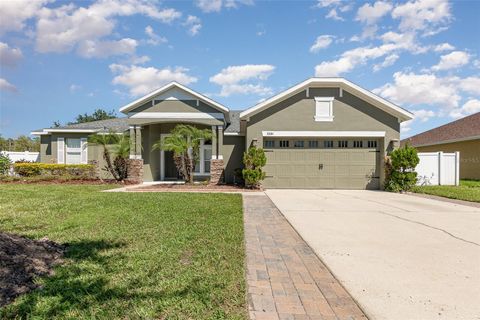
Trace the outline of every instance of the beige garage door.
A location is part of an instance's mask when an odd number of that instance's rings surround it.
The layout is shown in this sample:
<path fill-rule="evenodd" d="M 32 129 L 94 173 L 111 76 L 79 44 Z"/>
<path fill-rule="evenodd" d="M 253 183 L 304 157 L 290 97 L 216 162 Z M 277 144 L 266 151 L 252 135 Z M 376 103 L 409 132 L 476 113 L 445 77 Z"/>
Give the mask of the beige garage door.
<path fill-rule="evenodd" d="M 379 189 L 379 154 L 376 143 L 367 141 L 357 142 L 353 140 L 343 142 L 340 149 L 338 141 L 332 141 L 326 144 L 327 148 L 324 147 L 325 142 L 321 141 L 315 144 L 316 148 L 308 148 L 308 141 L 304 141 L 300 144 L 297 140 L 290 140 L 288 145 L 284 142 L 280 146 L 281 140 L 268 144 L 265 149 L 267 158 L 266 175 L 264 186 L 268 188 L 315 188 L 338 189 Z M 353 148 L 354 142 L 357 147 Z"/>

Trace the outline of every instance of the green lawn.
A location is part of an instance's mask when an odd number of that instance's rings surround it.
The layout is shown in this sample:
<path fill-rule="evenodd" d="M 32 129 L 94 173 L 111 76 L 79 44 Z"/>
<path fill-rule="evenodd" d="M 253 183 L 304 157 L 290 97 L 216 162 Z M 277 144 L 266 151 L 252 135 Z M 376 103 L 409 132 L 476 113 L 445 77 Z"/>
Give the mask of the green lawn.
<path fill-rule="evenodd" d="M 35 238 L 48 237 L 54 241 L 69 244 L 66 263 L 56 267 L 54 276 L 37 280 L 45 287 L 19 298 L 12 304 L 0 309 L 0 318 L 73 319 L 246 319 L 242 206 L 241 195 L 177 193 L 101 193 L 102 186 L 48 185 L 0 185 L 0 230 Z"/>
<path fill-rule="evenodd" d="M 413 192 L 419 193 L 428 194 L 450 198 L 475 202 L 480 202 L 480 180 L 460 180 L 460 186 L 418 186 L 414 188 Z"/>

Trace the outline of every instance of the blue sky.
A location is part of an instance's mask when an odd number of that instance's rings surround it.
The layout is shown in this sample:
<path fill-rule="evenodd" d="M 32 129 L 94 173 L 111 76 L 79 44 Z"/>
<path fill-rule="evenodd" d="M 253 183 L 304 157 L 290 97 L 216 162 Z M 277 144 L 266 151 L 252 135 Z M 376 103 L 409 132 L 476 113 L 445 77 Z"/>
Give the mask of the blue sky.
<path fill-rule="evenodd" d="M 54 120 L 71 121 L 79 113 L 90 112 L 98 107 L 118 111 L 120 106 L 172 80 L 179 81 L 233 109 L 244 109 L 311 76 L 342 76 L 414 112 L 416 119 L 402 125 L 402 138 L 480 111 L 480 58 L 479 23 L 480 1 L 419 0 L 406 2 L 386 1 L 359 2 L 335 0 L 305 1 L 279 1 L 229 0 L 157 2 L 137 0 L 85 1 L 0 1 L 0 134 L 6 138 L 28 133 L 32 130 L 50 126 Z"/>

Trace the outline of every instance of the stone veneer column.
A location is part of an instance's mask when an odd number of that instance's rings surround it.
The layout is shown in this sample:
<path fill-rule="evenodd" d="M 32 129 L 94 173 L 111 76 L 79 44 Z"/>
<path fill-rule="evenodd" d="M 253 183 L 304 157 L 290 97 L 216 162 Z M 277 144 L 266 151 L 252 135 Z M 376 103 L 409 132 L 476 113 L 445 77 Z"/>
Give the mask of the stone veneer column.
<path fill-rule="evenodd" d="M 143 182 L 143 159 L 128 159 L 127 178 L 126 180 L 130 183 L 132 183 L 139 184 Z"/>
<path fill-rule="evenodd" d="M 222 184 L 224 181 L 224 160 L 222 159 L 212 159 L 210 165 L 210 179 L 209 184 L 213 185 Z"/>
<path fill-rule="evenodd" d="M 220 184 L 224 182 L 224 162 L 221 148 L 223 143 L 223 126 L 212 126 L 213 137 L 212 140 L 212 158 L 210 164 L 210 184 L 215 185 Z M 216 153 L 218 148 L 218 154 Z"/>

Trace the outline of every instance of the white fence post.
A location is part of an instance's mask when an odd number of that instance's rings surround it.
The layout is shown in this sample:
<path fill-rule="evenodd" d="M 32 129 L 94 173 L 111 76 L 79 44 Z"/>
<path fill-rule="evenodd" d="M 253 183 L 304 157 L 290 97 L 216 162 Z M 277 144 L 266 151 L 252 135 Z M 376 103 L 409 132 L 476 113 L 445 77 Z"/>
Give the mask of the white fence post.
<path fill-rule="evenodd" d="M 439 180 L 438 178 L 439 184 L 439 185 L 443 185 L 444 183 L 444 176 L 443 172 L 444 164 L 443 152 L 441 151 L 439 152 L 438 153 L 438 159 L 439 163 L 438 166 L 438 174 Z"/>
<path fill-rule="evenodd" d="M 456 152 L 455 153 L 455 185 L 458 186 L 459 186 L 460 176 L 460 171 L 459 173 L 460 165 L 460 152 L 458 151 Z"/>

